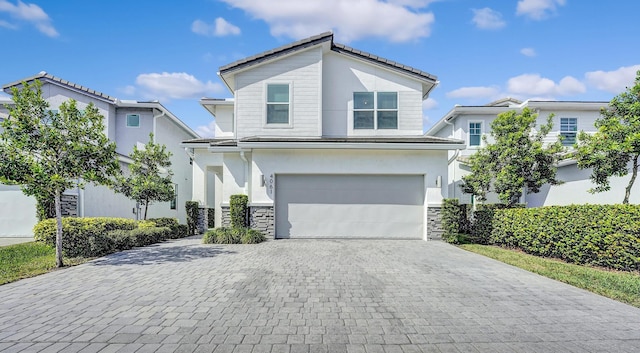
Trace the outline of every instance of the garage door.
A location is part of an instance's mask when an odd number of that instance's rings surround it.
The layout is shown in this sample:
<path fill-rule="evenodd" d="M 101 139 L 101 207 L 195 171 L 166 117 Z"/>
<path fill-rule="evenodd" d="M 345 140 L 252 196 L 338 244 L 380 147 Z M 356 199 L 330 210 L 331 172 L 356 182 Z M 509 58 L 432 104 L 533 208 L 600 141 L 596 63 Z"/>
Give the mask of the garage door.
<path fill-rule="evenodd" d="M 351 238 L 400 238 L 421 239 L 423 235 L 424 205 L 424 177 L 420 175 L 278 175 L 276 179 L 276 238 L 346 237 Z"/>

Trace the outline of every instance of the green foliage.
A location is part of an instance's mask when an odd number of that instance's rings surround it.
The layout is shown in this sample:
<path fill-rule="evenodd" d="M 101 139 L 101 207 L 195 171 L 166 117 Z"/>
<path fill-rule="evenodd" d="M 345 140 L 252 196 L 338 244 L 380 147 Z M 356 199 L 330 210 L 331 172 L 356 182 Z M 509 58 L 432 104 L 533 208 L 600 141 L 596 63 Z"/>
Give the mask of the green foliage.
<path fill-rule="evenodd" d="M 628 164 L 632 163 L 631 171 L 632 175 L 626 188 L 623 204 L 628 204 L 631 191 L 638 173 L 638 166 L 640 155 L 640 72 L 638 70 L 634 86 L 610 100 L 608 108 L 601 109 L 601 117 L 595 121 L 595 125 L 598 130 L 595 134 L 589 134 L 582 132 L 578 135 L 578 140 L 576 157 L 579 169 L 592 168 L 591 179 L 596 186 L 588 191 L 594 193 L 610 190 L 610 178 L 614 176 L 623 177 L 629 173 Z"/>
<path fill-rule="evenodd" d="M 556 178 L 556 170 L 554 166 L 557 162 L 563 149 L 560 141 L 545 146 L 543 142 L 544 137 L 552 130 L 552 114 L 548 118 L 546 124 L 539 127 L 538 132 L 534 134 L 537 116 L 539 116 L 526 107 L 519 115 L 515 110 L 499 114 L 491 125 L 491 134 L 493 144 L 483 135 L 484 147 L 480 148 L 470 159 L 471 174 L 463 177 L 462 190 L 476 196 L 481 200 L 485 200 L 488 192 L 493 188 L 502 202 L 508 205 L 513 205 L 518 202 L 525 188 L 527 193 L 537 193 L 543 185 L 561 183 Z"/>
<path fill-rule="evenodd" d="M 194 201 L 186 201 L 185 206 L 187 217 L 188 234 L 191 235 L 197 234 L 198 228 L 197 226 L 198 222 L 199 206 L 198 202 Z"/>
<path fill-rule="evenodd" d="M 98 217 L 94 218 L 76 218 L 67 217 L 62 218 L 63 232 L 63 245 L 62 250 L 65 257 L 90 257 L 101 256 L 114 251 L 114 244 L 109 239 L 106 234 L 110 231 L 118 229 L 130 230 L 137 227 L 136 221 L 131 219 Z M 47 219 L 36 224 L 34 228 L 34 238 L 51 246 L 55 246 L 57 231 L 56 219 Z"/>
<path fill-rule="evenodd" d="M 149 133 L 149 141 L 145 144 L 144 149 L 139 149 L 135 145 L 130 157 L 134 162 L 129 165 L 130 175 L 126 177 L 118 177 L 117 190 L 129 198 L 137 202 L 144 207 L 144 215 L 143 220 L 147 218 L 148 206 L 155 202 L 172 201 L 175 196 L 174 186 L 172 180 L 173 173 L 169 168 L 171 164 L 170 158 L 172 154 L 167 150 L 165 145 L 153 143 L 153 134 Z"/>
<path fill-rule="evenodd" d="M 173 236 L 176 238 L 181 238 L 186 237 L 189 235 L 188 232 L 188 226 L 184 224 L 178 224 L 173 230 L 172 228 L 173 234 Z"/>
<path fill-rule="evenodd" d="M 172 232 L 170 228 L 166 227 L 153 227 L 151 228 L 137 228 L 130 231 L 130 236 L 133 240 L 133 243 L 138 247 L 145 246 L 160 242 L 171 238 Z"/>
<path fill-rule="evenodd" d="M 491 241 L 491 236 L 493 229 L 493 225 L 495 213 L 496 210 L 511 208 L 524 208 L 524 204 L 515 204 L 510 206 L 503 204 L 482 204 L 476 206 L 476 209 L 473 213 L 472 225 L 470 228 L 470 236 L 469 238 L 471 242 L 479 244 L 489 244 Z"/>
<path fill-rule="evenodd" d="M 172 233 L 170 238 L 175 239 L 185 237 L 187 233 L 186 228 L 180 226 L 177 219 L 169 217 L 163 217 L 159 218 L 154 218 L 147 220 L 152 222 L 156 227 L 166 227 L 170 228 Z"/>
<path fill-rule="evenodd" d="M 36 199 L 36 211 L 38 222 L 50 218 L 56 218 L 55 209 L 55 203 L 53 199 L 49 197 L 43 197 L 43 195 L 35 195 Z"/>
<path fill-rule="evenodd" d="M 207 211 L 207 218 L 208 222 L 207 227 L 210 228 L 214 228 L 215 226 L 215 209 L 213 208 L 208 208 Z"/>
<path fill-rule="evenodd" d="M 458 199 L 444 199 L 441 214 L 442 227 L 444 231 L 443 238 L 446 242 L 457 244 L 464 241 L 464 234 L 467 230 L 467 206 L 459 204 Z"/>
<path fill-rule="evenodd" d="M 58 230 L 56 243 L 56 260 L 58 268 L 63 266 L 62 253 L 61 195 L 63 191 L 77 186 L 82 187 L 88 182 L 110 185 L 112 180 L 120 171 L 115 152 L 115 143 L 111 142 L 105 134 L 104 118 L 93 104 L 89 104 L 82 113 L 73 99 L 61 104 L 58 109 L 59 113 L 47 110 L 49 105 L 42 97 L 40 81 L 36 80 L 33 84 L 23 82 L 22 89 L 12 88 L 14 106 L 8 106 L 9 116 L 1 123 L 0 146 L 0 182 L 11 184 L 19 184 L 25 194 L 35 196 L 38 201 L 54 199 L 58 224 Z"/>
<path fill-rule="evenodd" d="M 113 240 L 114 247 L 114 251 L 121 251 L 130 249 L 136 246 L 135 238 L 131 236 L 131 230 L 118 229 L 107 232 L 107 237 Z"/>
<path fill-rule="evenodd" d="M 139 220 L 137 226 L 139 228 L 152 228 L 156 227 L 156 223 L 150 220 Z"/>
<path fill-rule="evenodd" d="M 634 205 L 574 205 L 570 206 L 556 206 L 536 208 L 499 210 L 495 212 L 491 242 L 504 246 L 518 248 L 533 255 L 558 258 L 572 263 L 592 265 L 622 270 L 640 270 L 640 206 Z"/>
<path fill-rule="evenodd" d="M 244 227 L 248 226 L 247 222 L 248 206 L 248 195 L 236 194 L 238 195 L 230 195 L 230 205 L 231 223 L 232 227 Z"/>
<path fill-rule="evenodd" d="M 208 244 L 254 244 L 262 242 L 266 240 L 266 238 L 263 234 L 256 230 L 245 228 L 233 228 L 221 227 L 213 229 L 207 231 L 203 237 L 203 243 Z"/>

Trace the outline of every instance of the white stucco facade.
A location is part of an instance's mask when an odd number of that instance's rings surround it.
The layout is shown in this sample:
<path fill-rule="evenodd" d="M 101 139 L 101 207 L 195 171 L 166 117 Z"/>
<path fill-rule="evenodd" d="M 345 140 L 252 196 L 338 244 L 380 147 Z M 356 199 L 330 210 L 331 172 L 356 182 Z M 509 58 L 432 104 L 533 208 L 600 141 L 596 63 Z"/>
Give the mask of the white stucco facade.
<path fill-rule="evenodd" d="M 185 201 L 192 200 L 192 170 L 189 157 L 180 145 L 180 141 L 199 137 L 195 133 L 158 102 L 123 101 L 69 82 L 43 72 L 25 81 L 41 80 L 42 84 L 42 96 L 49 104 L 49 109 L 58 110 L 61 104 L 71 99 L 76 100 L 78 109 L 83 110 L 91 103 L 98 108 L 98 112 L 104 117 L 105 133 L 116 145 L 116 152 L 120 155 L 121 167 L 124 174 L 128 172 L 129 155 L 135 146 L 142 147 L 149 139 L 149 134 L 153 132 L 155 143 L 164 144 L 171 154 L 172 170 L 174 174 L 172 179 L 177 189 L 175 208 L 168 202 L 152 204 L 149 208 L 148 217 L 175 217 L 182 223 L 186 223 Z M 81 217 L 95 217 L 100 216 L 113 217 L 136 218 L 136 202 L 106 187 L 89 184 L 82 190 L 69 190 L 68 194 L 76 199 L 76 209 L 74 213 Z M 31 236 L 33 226 L 36 222 L 35 201 L 16 192 L 16 187 L 0 186 L 0 213 L 4 214 L 6 218 L 0 218 L 1 235 L 10 236 Z M 127 124 L 127 118 L 129 114 L 137 115 L 138 125 Z M 4 86 L 6 92 L 10 93 L 10 87 L 20 86 L 21 80 Z M 3 220 L 21 219 L 19 227 Z M 6 115 L 6 109 L 0 108 L 1 117 Z"/>
<path fill-rule="evenodd" d="M 448 194 L 446 182 L 448 178 L 447 152 L 451 146 L 462 146 L 457 140 L 422 137 L 422 102 L 438 81 L 431 75 L 334 43 L 332 34 L 325 34 L 268 51 L 223 67 L 219 74 L 233 94 L 233 100 L 206 98 L 200 102 L 215 117 L 220 135 L 213 139 L 188 141 L 182 144 L 193 154 L 193 198 L 203 206 L 215 208 L 215 225 L 228 226 L 229 199 L 233 194 L 248 195 L 250 209 L 250 225 L 277 238 L 314 237 L 431 238 L 434 209 L 438 209 Z M 267 117 L 269 105 L 267 87 L 272 84 L 285 85 L 289 93 L 282 108 L 288 111 L 288 122 L 270 125 Z M 364 109 L 353 104 L 357 93 L 372 98 L 364 103 L 375 122 L 364 127 L 355 123 L 355 111 Z M 380 125 L 380 110 L 396 119 L 390 126 Z M 380 99 L 384 96 L 392 100 L 383 108 Z"/>

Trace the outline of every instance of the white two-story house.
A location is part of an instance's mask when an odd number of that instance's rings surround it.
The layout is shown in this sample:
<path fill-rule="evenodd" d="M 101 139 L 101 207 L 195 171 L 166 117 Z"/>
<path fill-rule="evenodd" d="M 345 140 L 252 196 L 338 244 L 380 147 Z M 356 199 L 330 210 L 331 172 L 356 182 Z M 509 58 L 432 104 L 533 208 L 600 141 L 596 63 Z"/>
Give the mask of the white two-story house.
<path fill-rule="evenodd" d="M 546 142 L 556 142 L 561 135 L 563 144 L 570 152 L 576 140 L 577 132 L 595 133 L 595 122 L 600 116 L 601 109 L 608 106 L 608 102 L 590 101 L 540 101 L 528 100 L 523 102 L 509 97 L 483 106 L 456 106 L 426 132 L 425 136 L 452 138 L 463 140 L 467 147 L 462 150 L 453 150 L 449 152 L 449 174 L 448 185 L 450 197 L 457 198 L 463 203 L 471 203 L 471 195 L 462 193 L 460 188 L 462 177 L 469 174 L 468 157 L 484 145 L 483 136 L 489 137 L 491 124 L 498 114 L 512 110 L 519 111 L 527 107 L 539 115 L 535 125 L 539 126 L 546 123 L 549 115 L 553 114 L 553 129 L 546 137 Z M 578 168 L 575 160 L 568 159 L 560 162 L 557 171 L 557 178 L 565 183 L 558 185 L 545 185 L 539 193 L 524 195 L 521 201 L 531 207 L 577 204 L 606 204 L 621 203 L 624 196 L 624 189 L 627 185 L 631 176 L 611 178 L 611 191 L 593 194 L 587 191 L 595 186 L 589 178 L 591 170 Z M 630 203 L 640 203 L 640 186 L 634 185 Z M 489 193 L 487 203 L 498 202 L 497 195 Z"/>
<path fill-rule="evenodd" d="M 134 146 L 143 147 L 149 140 L 149 134 L 153 133 L 155 142 L 166 145 L 168 151 L 172 153 L 171 160 L 176 196 L 173 201 L 152 204 L 149 208 L 148 217 L 176 217 L 182 224 L 186 222 L 185 202 L 192 199 L 192 180 L 190 158 L 180 146 L 181 141 L 199 137 L 196 133 L 157 101 L 144 102 L 129 100 L 122 100 L 62 79 L 42 71 L 36 75 L 4 85 L 3 90 L 10 95 L 12 87 L 20 88 L 23 82 L 32 82 L 38 79 L 42 84 L 42 96 L 50 104 L 49 109 L 56 111 L 61 103 L 73 99 L 77 101 L 78 108 L 82 110 L 90 103 L 94 104 L 104 118 L 105 132 L 109 139 L 116 143 L 116 150 L 123 172 L 127 173 L 131 160 L 128 156 L 133 150 Z M 101 216 L 134 218 L 143 216 L 136 202 L 106 187 L 89 184 L 83 189 L 67 190 L 63 196 L 64 215 L 87 217 Z M 36 220 L 35 199 L 23 195 L 18 186 L 0 185 L 0 236 L 30 236 Z M 10 98 L 4 98 L 0 103 L 0 119 L 7 118 L 8 112 L 5 106 L 13 104 Z"/>
<path fill-rule="evenodd" d="M 183 145 L 193 156 L 193 198 L 204 206 L 215 208 L 216 226 L 229 225 L 229 198 L 236 193 L 249 196 L 251 226 L 275 238 L 324 237 L 427 239 L 436 235 L 437 217 L 443 198 L 448 197 L 447 150 L 464 148 L 464 142 L 453 139 L 423 136 L 422 103 L 437 84 L 437 78 L 428 73 L 334 42 L 332 33 L 325 33 L 252 56 L 221 67 L 218 74 L 233 95 L 232 99 L 202 99 L 201 104 L 215 116 L 216 138 L 185 141 Z"/>

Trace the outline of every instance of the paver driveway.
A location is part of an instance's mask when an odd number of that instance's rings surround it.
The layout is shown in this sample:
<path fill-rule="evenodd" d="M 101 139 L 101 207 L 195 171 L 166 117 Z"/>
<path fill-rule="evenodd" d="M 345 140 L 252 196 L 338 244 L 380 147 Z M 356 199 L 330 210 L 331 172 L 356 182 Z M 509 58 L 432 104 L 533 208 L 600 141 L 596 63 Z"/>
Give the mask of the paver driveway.
<path fill-rule="evenodd" d="M 257 245 L 214 246 L 201 244 L 199 239 L 191 238 L 112 255 L 87 264 L 0 287 L 0 351 L 91 352 L 378 352 L 640 352 L 640 310 L 464 251 L 440 242 L 343 240 L 302 240 L 272 241 Z"/>

